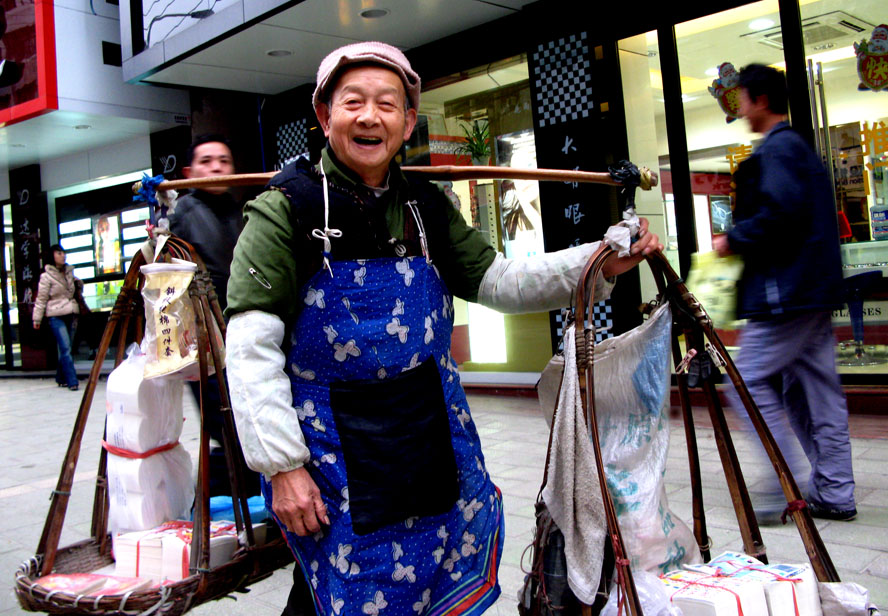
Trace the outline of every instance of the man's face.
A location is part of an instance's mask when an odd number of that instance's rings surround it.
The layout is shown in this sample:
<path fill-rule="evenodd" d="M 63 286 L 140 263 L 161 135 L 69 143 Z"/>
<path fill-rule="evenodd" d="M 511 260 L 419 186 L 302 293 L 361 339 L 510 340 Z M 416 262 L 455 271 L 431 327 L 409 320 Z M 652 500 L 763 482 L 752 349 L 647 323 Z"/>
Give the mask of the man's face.
<path fill-rule="evenodd" d="M 315 110 L 326 137 L 339 160 L 359 175 L 364 183 L 371 186 L 381 186 L 385 180 L 389 164 L 411 133 L 416 123 L 416 110 L 405 111 L 406 93 L 400 77 L 393 71 L 377 66 L 362 66 L 345 70 L 338 78 L 329 105 L 318 105 Z"/>
<path fill-rule="evenodd" d="M 766 96 L 762 95 L 755 100 L 751 100 L 747 88 L 740 88 L 739 95 L 739 115 L 747 120 L 753 132 L 762 132 L 764 123 L 768 113 L 768 101 Z"/>
<path fill-rule="evenodd" d="M 234 167 L 231 152 L 225 144 L 218 142 L 208 142 L 195 147 L 193 158 L 189 167 L 182 168 L 186 178 L 201 178 L 222 175 L 231 175 L 234 171 Z M 201 188 L 207 192 L 214 194 L 221 194 L 227 191 L 225 186 Z"/>

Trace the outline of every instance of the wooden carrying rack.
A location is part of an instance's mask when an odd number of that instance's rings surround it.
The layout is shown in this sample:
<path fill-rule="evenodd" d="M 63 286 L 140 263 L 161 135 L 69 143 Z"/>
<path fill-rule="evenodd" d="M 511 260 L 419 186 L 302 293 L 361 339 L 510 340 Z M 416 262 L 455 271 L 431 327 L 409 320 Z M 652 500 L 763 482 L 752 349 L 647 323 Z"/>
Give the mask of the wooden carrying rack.
<path fill-rule="evenodd" d="M 209 569 L 210 524 L 209 501 L 209 433 L 201 429 L 198 462 L 198 473 L 188 578 L 159 587 L 120 595 L 80 596 L 49 590 L 36 584 L 36 579 L 50 573 L 89 573 L 113 562 L 108 522 L 107 451 L 101 450 L 94 500 L 90 538 L 59 549 L 59 542 L 84 432 L 103 361 L 115 336 L 117 341 L 116 366 L 124 360 L 128 331 L 135 315 L 135 342 L 141 342 L 144 325 L 144 311 L 140 289 L 144 281 L 139 268 L 147 261 L 139 251 L 134 256 L 102 337 L 76 418 L 71 438 L 35 556 L 24 562 L 16 573 L 15 591 L 23 609 L 58 614 L 130 615 L 138 613 L 176 616 L 199 604 L 242 589 L 292 561 L 292 555 L 280 533 L 270 534 L 274 538 L 260 546 L 256 545 L 244 487 L 243 469 L 233 452 L 240 447 L 235 430 L 225 378 L 217 378 L 223 414 L 223 443 L 231 486 L 235 521 L 238 534 L 245 533 L 247 545 L 239 548 L 228 563 Z M 216 321 L 224 339 L 225 325 L 216 294 L 205 266 L 191 245 L 171 235 L 164 247 L 164 255 L 196 262 L 198 269 L 188 290 L 196 317 L 201 397 L 200 414 L 201 426 L 205 426 L 205 410 L 202 402 L 207 392 L 209 367 L 205 349 L 210 349 L 213 363 L 219 374 L 223 369 L 222 353 L 215 336 L 208 335 L 207 322 Z"/>
<path fill-rule="evenodd" d="M 819 582 L 836 582 L 840 579 L 791 473 L 771 433 L 734 364 L 717 334 L 707 313 L 672 268 L 662 253 L 657 251 L 646 258 L 658 287 L 658 303 L 669 302 L 673 320 L 673 359 L 678 366 L 683 356 L 679 343 L 679 335 L 684 333 L 687 350 L 696 349 L 694 360 L 705 364 L 699 384 L 705 395 L 717 445 L 746 553 L 766 563 L 767 555 L 723 410 L 715 386 L 720 374 L 708 350 L 713 349 L 740 397 L 778 477 L 788 504 L 788 509 L 798 529 L 814 573 Z M 607 487 L 599 443 L 597 418 L 595 414 L 593 357 L 595 350 L 595 331 L 584 326 L 586 318 L 591 325 L 594 283 L 607 260 L 617 253 L 605 246 L 590 258 L 578 283 L 576 294 L 576 357 L 583 410 L 595 454 L 610 543 L 616 563 L 614 576 L 621 588 L 628 615 L 640 616 L 642 611 L 622 537 L 613 501 Z M 679 371 L 676 376 L 687 445 L 692 491 L 693 533 L 704 562 L 710 561 L 710 548 L 703 505 L 701 471 L 689 394 L 688 373 Z M 590 606 L 584 606 L 584 613 L 591 613 Z"/>

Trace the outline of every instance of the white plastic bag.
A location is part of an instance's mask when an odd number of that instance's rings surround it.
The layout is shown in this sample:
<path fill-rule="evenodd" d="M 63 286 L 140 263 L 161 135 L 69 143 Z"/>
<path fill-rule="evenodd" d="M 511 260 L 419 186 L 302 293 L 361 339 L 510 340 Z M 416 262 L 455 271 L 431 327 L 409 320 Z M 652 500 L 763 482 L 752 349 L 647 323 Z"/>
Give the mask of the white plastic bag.
<path fill-rule="evenodd" d="M 106 392 L 106 440 L 113 446 L 139 453 L 143 453 L 159 446 L 178 441 L 183 427 L 183 382 L 165 379 L 157 380 L 144 380 L 143 375 L 147 358 L 135 343 L 128 348 L 126 359 L 109 374 Z"/>
<path fill-rule="evenodd" d="M 143 265 L 140 270 L 145 277 L 145 283 L 142 291 L 146 316 L 146 353 L 148 357 L 145 367 L 145 379 L 173 375 L 188 380 L 199 379 L 198 352 L 199 340 L 194 309 L 188 290 L 197 268 L 196 264 L 188 261 L 177 260 L 172 263 L 154 263 Z M 214 337 L 219 350 L 225 349 L 216 321 L 211 318 L 207 324 L 207 334 Z M 209 348 L 206 348 L 209 375 L 216 371 L 214 365 Z"/>
<path fill-rule="evenodd" d="M 114 533 L 149 529 L 169 520 L 189 517 L 194 495 L 191 457 L 180 443 L 171 449 L 143 458 L 129 458 L 108 454 L 109 503 L 109 529 Z"/>
<path fill-rule="evenodd" d="M 665 586 L 655 574 L 644 571 L 633 572 L 633 578 L 636 590 L 645 616 L 683 616 L 682 610 L 672 604 Z M 600 613 L 600 616 L 620 616 L 617 596 L 619 591 L 619 585 L 614 584 L 611 590 L 608 601 Z M 628 614 L 628 609 L 623 609 L 622 614 Z"/>
<path fill-rule="evenodd" d="M 134 343 L 128 350 L 128 357 L 109 375 L 106 393 L 106 432 L 108 456 L 109 528 L 114 532 L 149 529 L 168 520 L 187 517 L 194 497 L 191 457 L 178 441 L 183 425 L 182 397 L 183 383 L 174 379 L 144 380 L 143 373 L 147 358 Z M 143 457 L 152 450 L 165 447 L 162 451 Z"/>
<path fill-rule="evenodd" d="M 851 582 L 843 583 L 818 583 L 823 615 L 833 616 L 870 616 L 878 613 L 877 607 L 870 603 L 868 590 L 859 584 Z"/>

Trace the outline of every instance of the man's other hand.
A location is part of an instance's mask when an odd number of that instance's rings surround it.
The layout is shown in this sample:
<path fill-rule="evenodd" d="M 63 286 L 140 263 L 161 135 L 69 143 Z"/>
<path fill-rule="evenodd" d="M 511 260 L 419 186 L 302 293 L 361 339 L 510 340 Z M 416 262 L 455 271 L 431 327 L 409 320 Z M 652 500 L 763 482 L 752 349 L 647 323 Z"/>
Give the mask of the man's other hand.
<path fill-rule="evenodd" d="M 660 243 L 657 235 L 649 230 L 649 221 L 645 218 L 639 218 L 640 228 L 635 242 L 630 245 L 630 255 L 623 257 L 615 257 L 608 259 L 603 269 L 604 276 L 610 278 L 618 275 L 627 271 L 639 263 L 645 256 L 649 255 L 658 250 L 663 250 L 663 245 Z"/>
<path fill-rule="evenodd" d="M 271 477 L 273 496 L 272 509 L 288 530 L 299 536 L 307 536 L 318 532 L 322 523 L 326 525 L 330 524 L 326 508 L 321 498 L 319 489 L 305 468 L 301 467 L 293 470 L 276 474 Z"/>
<path fill-rule="evenodd" d="M 720 257 L 724 257 L 734 253 L 730 248 L 727 234 L 713 236 L 713 249 Z"/>

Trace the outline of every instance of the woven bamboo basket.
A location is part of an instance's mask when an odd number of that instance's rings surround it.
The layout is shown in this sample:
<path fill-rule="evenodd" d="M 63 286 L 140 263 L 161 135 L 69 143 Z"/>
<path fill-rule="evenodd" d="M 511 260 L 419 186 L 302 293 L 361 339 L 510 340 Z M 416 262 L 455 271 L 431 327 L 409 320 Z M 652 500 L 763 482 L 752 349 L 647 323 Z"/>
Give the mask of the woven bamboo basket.
<path fill-rule="evenodd" d="M 233 497 L 235 523 L 239 534 L 247 536 L 247 545 L 238 549 L 229 562 L 209 569 L 209 436 L 205 430 L 201 431 L 190 567 L 191 575 L 179 581 L 165 583 L 158 587 L 120 595 L 78 596 L 41 586 L 36 580 L 50 573 L 90 573 L 112 563 L 111 542 L 108 532 L 107 452 L 101 450 L 93 511 L 91 538 L 63 547 L 58 546 L 85 426 L 102 365 L 113 338 L 117 336 L 116 366 L 123 361 L 131 320 L 135 317 L 136 342 L 140 342 L 143 329 L 143 309 L 139 290 L 143 281 L 138 271 L 146 258 L 139 252 L 134 257 L 104 332 L 83 396 L 57 486 L 53 493 L 43 532 L 35 556 L 23 562 L 15 573 L 15 593 L 23 609 L 54 614 L 135 615 L 179 615 L 202 603 L 244 590 L 252 583 L 265 578 L 294 559 L 280 532 L 270 529 L 268 542 L 256 545 L 242 477 L 243 469 L 233 462 L 236 458 L 230 454 L 240 447 L 234 427 L 225 379 L 218 379 L 223 409 L 225 437 L 224 442 Z M 208 336 L 206 323 L 214 320 L 224 339 L 225 325 L 214 289 L 201 259 L 187 242 L 172 235 L 164 246 L 164 256 L 190 260 L 198 264 L 198 272 L 188 291 L 196 311 L 199 348 L 211 349 L 211 358 L 215 365 L 222 366 L 221 353 L 213 336 Z M 199 353 L 201 388 L 206 388 L 209 369 L 206 353 Z M 203 426 L 204 411 L 201 407 L 201 422 Z"/>

